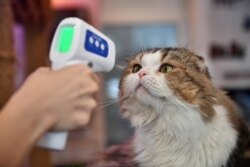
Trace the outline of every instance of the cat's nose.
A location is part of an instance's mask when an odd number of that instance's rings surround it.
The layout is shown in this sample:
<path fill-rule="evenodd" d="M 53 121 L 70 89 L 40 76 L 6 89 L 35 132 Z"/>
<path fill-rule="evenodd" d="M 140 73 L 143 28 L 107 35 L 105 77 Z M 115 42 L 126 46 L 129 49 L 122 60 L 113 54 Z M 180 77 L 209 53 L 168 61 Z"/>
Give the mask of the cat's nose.
<path fill-rule="evenodd" d="M 140 70 L 138 74 L 140 79 L 146 75 L 148 74 L 148 72 L 144 70 L 141 70 L 141 72 Z"/>

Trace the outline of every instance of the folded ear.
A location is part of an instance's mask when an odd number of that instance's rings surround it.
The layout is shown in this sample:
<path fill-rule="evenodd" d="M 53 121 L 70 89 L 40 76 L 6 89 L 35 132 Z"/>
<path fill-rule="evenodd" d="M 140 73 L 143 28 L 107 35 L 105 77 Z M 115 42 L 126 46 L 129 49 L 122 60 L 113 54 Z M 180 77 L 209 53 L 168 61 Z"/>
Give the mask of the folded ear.
<path fill-rule="evenodd" d="M 211 76 L 209 72 L 208 68 L 203 57 L 199 56 L 197 56 L 198 60 L 197 64 L 200 71 L 201 72 L 205 74 L 208 78 L 211 78 Z"/>

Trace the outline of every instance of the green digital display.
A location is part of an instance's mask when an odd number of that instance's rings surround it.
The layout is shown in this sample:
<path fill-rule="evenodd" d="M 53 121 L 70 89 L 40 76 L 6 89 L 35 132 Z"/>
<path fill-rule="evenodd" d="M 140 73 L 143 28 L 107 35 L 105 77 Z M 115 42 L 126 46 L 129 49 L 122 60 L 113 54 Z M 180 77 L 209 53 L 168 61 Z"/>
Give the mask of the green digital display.
<path fill-rule="evenodd" d="M 58 51 L 62 53 L 66 53 L 70 51 L 71 48 L 74 35 L 74 27 L 72 26 L 63 26 L 59 31 L 59 36 L 58 40 L 59 38 L 58 45 Z"/>

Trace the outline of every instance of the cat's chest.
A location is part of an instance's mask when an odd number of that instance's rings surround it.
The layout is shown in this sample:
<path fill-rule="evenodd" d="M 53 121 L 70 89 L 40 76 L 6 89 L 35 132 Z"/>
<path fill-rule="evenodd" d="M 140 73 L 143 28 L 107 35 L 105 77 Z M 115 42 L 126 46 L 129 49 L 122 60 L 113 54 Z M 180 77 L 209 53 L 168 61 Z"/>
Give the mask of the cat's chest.
<path fill-rule="evenodd" d="M 178 142 L 173 138 L 168 138 L 170 139 L 164 138 L 152 138 L 144 136 L 137 136 L 135 139 L 135 143 L 134 143 L 136 155 L 137 155 L 135 159 L 140 165 L 140 167 L 195 167 L 199 167 L 204 166 L 198 160 L 197 162 L 198 157 L 196 158 L 192 158 L 196 155 L 194 155 L 197 150 L 198 149 L 193 147 L 193 144 L 187 143 L 182 143 Z"/>
<path fill-rule="evenodd" d="M 226 164 L 231 153 L 233 149 L 236 145 L 237 135 L 235 131 L 228 122 L 223 115 L 217 114 L 218 118 L 214 121 L 212 125 L 206 128 L 206 133 L 202 133 L 199 138 L 192 138 L 195 134 L 190 135 L 189 131 L 195 126 L 192 126 L 188 129 L 183 126 L 183 132 L 180 128 L 176 134 L 172 133 L 168 131 L 163 131 L 160 133 L 154 133 L 148 131 L 138 130 L 135 139 L 134 144 L 136 155 L 137 155 L 135 159 L 139 163 L 141 167 L 220 167 Z M 200 125 L 197 125 L 193 130 L 194 133 L 200 133 L 198 129 Z M 180 133 L 184 135 L 182 139 L 175 137 Z M 176 132 L 177 127 L 172 130 Z"/>
<path fill-rule="evenodd" d="M 144 136 L 144 139 L 135 139 L 135 151 L 137 155 L 135 159 L 140 165 L 140 167 L 221 167 L 226 164 L 227 161 L 224 159 L 229 153 L 225 152 L 224 154 L 222 150 L 224 146 L 217 145 L 213 145 L 204 143 L 183 143 L 174 141 L 174 139 L 167 140 L 161 139 L 156 140 L 146 141 L 147 140 Z"/>

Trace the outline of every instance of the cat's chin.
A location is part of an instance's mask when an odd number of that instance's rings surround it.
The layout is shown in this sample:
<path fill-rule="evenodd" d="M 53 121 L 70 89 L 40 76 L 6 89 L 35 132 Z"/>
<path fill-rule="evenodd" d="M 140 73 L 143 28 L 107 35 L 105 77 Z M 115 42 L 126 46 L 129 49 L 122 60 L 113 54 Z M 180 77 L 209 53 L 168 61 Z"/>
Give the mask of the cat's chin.
<path fill-rule="evenodd" d="M 140 84 L 136 87 L 135 92 L 141 94 L 145 93 L 150 94 L 150 92 L 141 84 Z"/>
<path fill-rule="evenodd" d="M 141 100 L 146 101 L 144 100 L 142 99 L 147 99 L 147 100 L 151 98 L 155 98 L 152 94 L 148 89 L 141 85 L 140 85 L 136 88 L 135 92 L 135 96 L 140 102 Z"/>
<path fill-rule="evenodd" d="M 154 106 L 156 102 L 157 100 L 158 102 L 158 98 L 150 93 L 147 89 L 143 88 L 141 88 L 137 91 L 136 91 L 135 95 L 135 99 L 142 104 L 148 106 Z"/>
<path fill-rule="evenodd" d="M 145 98 L 148 100 L 153 100 L 151 99 L 155 100 L 159 98 L 159 99 L 163 98 L 154 93 L 149 90 L 151 89 L 148 89 L 144 86 L 143 85 L 139 85 L 135 90 L 135 97 L 140 101 Z"/>

